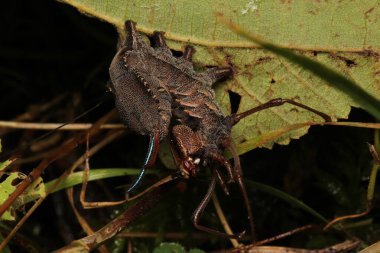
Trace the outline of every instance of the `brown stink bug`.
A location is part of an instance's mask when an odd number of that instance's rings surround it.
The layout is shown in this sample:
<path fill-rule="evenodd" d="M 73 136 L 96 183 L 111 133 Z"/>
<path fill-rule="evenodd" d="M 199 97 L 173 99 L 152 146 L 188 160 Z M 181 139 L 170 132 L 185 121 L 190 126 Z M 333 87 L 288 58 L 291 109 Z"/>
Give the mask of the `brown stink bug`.
<path fill-rule="evenodd" d="M 159 141 L 167 136 L 169 125 L 171 118 L 171 97 L 162 81 L 156 76 L 151 74 L 151 70 L 157 68 L 157 62 L 150 60 L 157 55 L 155 50 L 147 45 L 137 33 L 134 22 L 126 22 L 127 37 L 125 43 L 121 44 L 119 49 L 113 60 L 109 69 L 110 77 L 110 89 L 115 95 L 115 103 L 121 117 L 130 129 L 144 135 L 150 135 L 150 143 L 149 148 L 143 168 L 139 177 L 128 191 L 132 190 L 136 187 L 146 168 L 154 164 L 157 154 Z"/>
<path fill-rule="evenodd" d="M 192 220 L 195 226 L 201 230 L 225 236 L 226 234 L 199 224 L 201 215 L 208 203 L 217 182 L 228 195 L 225 181 L 220 170 L 224 168 L 227 172 L 228 182 L 234 182 L 238 184 L 243 196 L 249 219 L 252 235 L 254 235 L 254 226 L 250 204 L 243 181 L 239 158 L 231 138 L 231 129 L 240 119 L 267 108 L 289 103 L 313 112 L 330 121 L 330 117 L 309 107 L 289 99 L 274 99 L 246 112 L 224 116 L 216 100 L 212 86 L 217 80 L 233 75 L 230 67 L 218 67 L 210 68 L 203 72 L 196 72 L 193 67 L 192 56 L 195 51 L 190 45 L 186 47 L 181 57 L 174 57 L 164 41 L 163 32 L 154 32 L 152 39 L 153 47 L 148 46 L 137 32 L 135 23 L 129 20 L 125 24 L 127 36 L 113 60 L 110 67 L 111 89 L 116 97 L 116 106 L 124 122 L 133 130 L 144 135 L 150 135 L 150 144 L 146 160 L 140 175 L 130 190 L 134 188 L 142 176 L 146 168 L 154 163 L 157 153 L 159 141 L 165 138 L 170 132 L 175 160 L 181 174 L 185 177 L 196 176 L 202 167 L 212 168 L 213 176 L 206 195 L 194 212 Z M 233 155 L 233 166 L 223 154 L 226 149 Z M 240 235 L 226 235 L 232 237 L 239 237 Z"/>

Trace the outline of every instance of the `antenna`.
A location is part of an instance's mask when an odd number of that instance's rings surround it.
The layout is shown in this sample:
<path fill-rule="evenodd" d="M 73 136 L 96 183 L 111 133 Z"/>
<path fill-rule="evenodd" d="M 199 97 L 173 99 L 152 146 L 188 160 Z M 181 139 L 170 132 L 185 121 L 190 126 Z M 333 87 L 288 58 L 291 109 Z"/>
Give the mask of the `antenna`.
<path fill-rule="evenodd" d="M 15 149 L 11 151 L 5 152 L 6 153 L 0 155 L 0 161 L 4 160 L 13 154 L 14 154 L 27 147 L 30 146 L 35 143 L 40 141 L 56 132 L 60 129 L 67 125 L 71 124 L 75 122 L 99 107 L 108 99 L 108 96 L 103 96 L 102 100 L 93 106 L 89 109 L 77 116 L 73 119 L 70 121 L 65 123 L 54 129 L 47 132 L 27 143 L 21 145 Z"/>

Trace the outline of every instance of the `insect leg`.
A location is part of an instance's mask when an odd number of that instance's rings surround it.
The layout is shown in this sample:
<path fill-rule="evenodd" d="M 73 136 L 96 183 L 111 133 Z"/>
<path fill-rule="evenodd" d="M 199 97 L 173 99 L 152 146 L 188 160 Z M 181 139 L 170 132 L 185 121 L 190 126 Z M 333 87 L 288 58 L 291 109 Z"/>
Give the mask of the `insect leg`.
<path fill-rule="evenodd" d="M 167 45 L 165 41 L 164 36 L 163 36 L 165 33 L 161 31 L 155 31 L 153 34 L 152 38 L 154 43 L 153 42 L 154 46 L 155 49 L 165 53 L 169 55 L 170 56 L 172 56 L 172 53 L 170 49 Z"/>
<path fill-rule="evenodd" d="M 164 36 L 164 32 L 158 31 L 154 31 L 153 35 L 152 37 L 154 41 L 155 47 L 162 47 L 170 49 L 167 47 L 163 34 Z"/>
<path fill-rule="evenodd" d="M 195 48 L 189 45 L 187 45 L 184 50 L 183 55 L 182 57 L 187 60 L 191 62 L 192 61 L 192 57 L 196 50 L 194 49 Z"/>
<path fill-rule="evenodd" d="M 280 106 L 286 103 L 288 103 L 307 110 L 312 112 L 318 115 L 324 119 L 325 121 L 329 122 L 331 121 L 331 117 L 324 113 L 305 105 L 289 99 L 276 98 L 269 101 L 265 103 L 251 109 L 245 112 L 237 114 L 232 114 L 227 117 L 227 118 L 230 122 L 231 125 L 234 125 L 238 123 L 241 119 L 246 117 L 250 115 L 268 108 Z"/>
<path fill-rule="evenodd" d="M 226 195 L 229 196 L 230 194 L 226 185 L 226 184 L 223 179 L 219 171 L 217 170 L 215 170 L 215 171 L 217 178 L 219 184 Z"/>
<path fill-rule="evenodd" d="M 205 72 L 205 74 L 211 78 L 212 82 L 213 83 L 221 79 L 231 76 L 232 74 L 233 73 L 231 68 L 227 67 L 214 67 L 207 69 Z"/>
<path fill-rule="evenodd" d="M 159 131 L 155 131 L 154 133 L 150 135 L 150 139 L 148 151 L 145 160 L 144 164 L 141 169 L 140 173 L 137 178 L 134 182 L 132 186 L 127 190 L 127 194 L 133 191 L 138 185 L 143 177 L 145 173 L 146 168 L 152 167 L 154 164 L 157 158 L 158 151 L 159 145 L 160 135 Z"/>
<path fill-rule="evenodd" d="M 136 28 L 136 23 L 130 20 L 127 20 L 125 23 L 125 30 L 127 33 L 127 38 L 125 41 L 125 47 L 126 45 L 129 50 L 138 48 L 139 40 L 139 35 Z"/>
<path fill-rule="evenodd" d="M 215 234 L 219 236 L 222 236 L 231 238 L 235 238 L 239 239 L 243 236 L 245 232 L 243 232 L 238 234 L 234 234 L 232 235 L 224 233 L 214 229 L 209 228 L 199 224 L 200 219 L 204 210 L 208 204 L 211 198 L 211 196 L 215 188 L 216 183 L 217 179 L 217 175 L 215 171 L 215 169 L 208 189 L 206 194 L 201 202 L 194 212 L 192 217 L 192 221 L 195 227 L 200 230 L 208 233 Z"/>
<path fill-rule="evenodd" d="M 237 151 L 235 147 L 232 143 L 230 139 L 227 145 L 224 146 L 231 152 L 234 160 L 234 166 L 233 171 L 234 177 L 234 181 L 238 184 L 244 200 L 251 230 L 252 242 L 256 241 L 256 231 L 251 207 L 249 201 L 248 195 L 243 181 L 243 174 L 241 169 L 240 160 Z"/>
<path fill-rule="evenodd" d="M 233 182 L 234 180 L 233 170 L 230 163 L 229 162 L 226 158 L 218 153 L 215 152 L 210 154 L 210 159 L 211 157 L 213 161 L 217 161 L 218 162 L 223 166 L 226 168 L 228 175 L 230 178 L 230 182 Z"/>

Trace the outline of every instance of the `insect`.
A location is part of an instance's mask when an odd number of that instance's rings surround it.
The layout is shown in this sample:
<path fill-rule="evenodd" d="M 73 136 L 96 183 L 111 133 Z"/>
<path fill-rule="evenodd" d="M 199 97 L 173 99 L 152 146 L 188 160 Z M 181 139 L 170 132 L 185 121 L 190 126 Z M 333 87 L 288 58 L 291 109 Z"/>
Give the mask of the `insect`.
<path fill-rule="evenodd" d="M 225 236 L 226 234 L 199 224 L 202 213 L 209 201 L 217 182 L 228 195 L 227 183 L 233 182 L 237 183 L 243 196 L 250 224 L 252 236 L 254 232 L 254 226 L 250 204 L 243 181 L 243 177 L 238 154 L 231 139 L 231 128 L 243 118 L 267 108 L 289 103 L 313 112 L 330 121 L 328 116 L 309 107 L 292 100 L 284 99 L 273 99 L 264 104 L 242 113 L 225 116 L 216 101 L 212 85 L 219 80 L 233 75 L 232 67 L 213 67 L 201 72 L 196 72 L 193 67 L 192 57 L 195 52 L 194 48 L 186 45 L 182 57 L 174 57 L 164 39 L 164 33 L 157 31 L 152 34 L 152 47 L 147 45 L 136 29 L 136 23 L 132 21 L 126 21 L 125 26 L 127 37 L 121 45 L 110 66 L 111 89 L 115 95 L 116 106 L 122 119 L 128 127 L 140 134 L 150 136 L 149 148 L 140 175 L 128 191 L 132 191 L 140 181 L 146 168 L 154 164 L 158 150 L 159 142 L 165 138 L 171 136 L 176 164 L 183 177 L 195 177 L 201 168 L 208 167 L 212 169 L 212 178 L 207 193 L 194 212 L 192 220 L 196 228 L 219 235 Z M 222 153 L 226 150 L 230 151 L 233 156 L 233 166 Z M 225 169 L 228 176 L 226 184 L 221 169 Z M 242 234 L 227 236 L 232 237 L 238 237 Z"/>

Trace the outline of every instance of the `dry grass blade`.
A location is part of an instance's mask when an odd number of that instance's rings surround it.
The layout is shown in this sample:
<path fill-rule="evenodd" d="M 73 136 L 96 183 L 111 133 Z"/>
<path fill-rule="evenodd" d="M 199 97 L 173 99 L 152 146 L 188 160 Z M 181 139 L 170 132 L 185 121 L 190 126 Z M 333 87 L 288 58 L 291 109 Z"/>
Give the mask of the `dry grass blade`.
<path fill-rule="evenodd" d="M 360 242 L 358 241 L 353 241 L 347 240 L 347 241 L 322 249 L 315 249 L 315 250 L 296 248 L 285 247 L 275 246 L 260 246 L 248 245 L 241 248 L 228 250 L 222 252 L 229 253 L 237 252 L 258 253 L 333 253 L 331 252 L 338 253 L 344 253 L 349 252 L 355 249 L 359 246 Z"/>
<path fill-rule="evenodd" d="M 94 249 L 98 247 L 107 240 L 114 237 L 130 224 L 150 210 L 164 197 L 168 189 L 166 184 L 165 187 L 161 187 L 152 192 L 147 195 L 142 199 L 132 206 L 119 216 L 108 224 L 91 235 L 85 237 L 81 239 L 76 240 L 71 243 L 63 248 L 53 251 L 56 253 L 81 252 L 87 252 Z"/>
<path fill-rule="evenodd" d="M 228 223 L 228 222 L 224 214 L 219 201 L 215 193 L 216 192 L 214 192 L 211 197 L 219 219 L 227 235 L 228 234 L 234 234 Z M 240 246 L 242 244 L 239 244 L 238 240 L 233 238 L 229 238 L 229 239 L 231 243 L 235 248 Z"/>
<path fill-rule="evenodd" d="M 92 127 L 93 125 L 94 124 L 88 123 L 72 123 L 64 125 L 64 123 L 45 123 L 29 122 L 7 121 L 0 121 L 0 128 L 26 129 L 35 130 L 54 130 L 56 129 L 60 131 L 86 130 Z M 120 124 L 102 124 L 99 129 L 124 129 L 125 127 L 124 125 Z"/>
<path fill-rule="evenodd" d="M 278 240 L 289 236 L 312 228 L 316 226 L 315 225 L 309 224 L 289 231 L 275 236 L 258 242 L 253 245 L 257 245 L 256 246 L 262 245 Z"/>
<path fill-rule="evenodd" d="M 87 133 L 94 135 L 98 132 L 100 126 L 115 114 L 114 110 L 104 116 L 99 120 L 84 134 L 82 133 L 71 139 L 64 144 L 55 151 L 52 156 L 43 160 L 28 176 L 25 180 L 22 181 L 16 189 L 3 203 L 0 207 L 0 216 L 4 215 L 3 214 L 9 207 L 25 190 L 33 182 L 35 178 L 38 178 L 47 167 L 53 162 L 69 153 L 81 143 L 85 141 Z M 19 222 L 8 236 L 4 240 L 0 245 L 0 251 L 4 248 L 7 243 L 27 219 L 33 212 L 42 202 L 45 198 L 40 198 L 33 206 L 28 212 Z M 63 178 L 67 176 L 65 172 L 56 183 L 56 184 L 51 187 L 48 192 L 52 190 Z"/>
<path fill-rule="evenodd" d="M 68 173 L 73 173 L 78 166 L 83 163 L 83 162 L 86 158 L 89 155 L 93 155 L 115 139 L 123 134 L 123 131 L 118 131 L 116 132 L 112 132 L 109 134 L 104 138 L 96 145 L 90 149 L 86 151 L 86 153 L 77 160 L 70 169 Z M 94 233 L 94 231 L 90 226 L 88 223 L 75 207 L 73 196 L 73 188 L 71 187 L 66 191 L 69 202 L 72 209 L 80 225 L 87 235 L 90 235 Z M 109 252 L 108 249 L 104 246 L 100 246 L 99 250 L 103 253 Z"/>
<path fill-rule="evenodd" d="M 235 23 L 225 18 L 223 14 L 219 13 L 215 13 L 215 15 L 221 23 L 222 23 L 237 34 L 246 38 L 258 44 L 269 51 L 285 58 L 289 61 L 298 65 L 304 69 L 307 70 L 317 76 L 331 85 L 335 88 L 343 92 L 349 96 L 363 108 L 373 115 L 376 119 L 380 119 L 380 101 L 373 95 L 369 93 L 354 81 L 348 78 L 344 75 L 316 61 L 311 60 L 307 57 L 295 53 L 291 50 L 282 46 L 276 45 L 267 41 L 256 35 L 247 31 Z"/>
<path fill-rule="evenodd" d="M 69 140 L 55 151 L 51 157 L 45 159 L 30 173 L 26 179 L 21 182 L 16 191 L 11 194 L 4 202 L 0 207 L 0 215 L 1 217 L 9 207 L 24 190 L 33 182 L 35 178 L 38 178 L 41 174 L 47 167 L 49 165 L 56 160 L 68 154 L 72 150 L 78 146 L 78 145 L 86 140 L 85 136 L 89 132 L 92 136 L 98 131 L 100 126 L 110 118 L 112 117 L 115 112 L 114 110 L 104 116 L 95 124 L 84 134 L 82 133 L 73 138 Z"/>
<path fill-rule="evenodd" d="M 367 193 L 367 206 L 366 210 L 360 213 L 356 214 L 347 215 L 339 217 L 336 218 L 329 222 L 324 228 L 324 230 L 325 230 L 337 223 L 342 221 L 345 220 L 350 219 L 359 218 L 366 215 L 370 212 L 372 208 L 372 204 L 373 196 L 375 189 L 375 185 L 378 169 L 379 171 L 380 165 L 380 159 L 374 145 L 368 144 L 368 147 L 374 161 L 375 162 L 371 170 L 370 180 L 369 181 Z"/>

